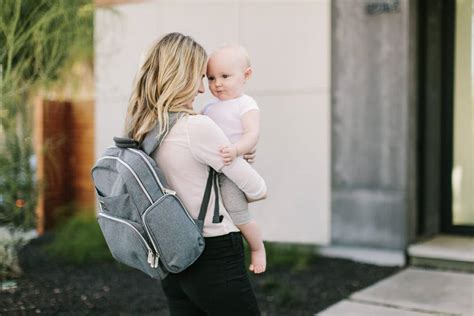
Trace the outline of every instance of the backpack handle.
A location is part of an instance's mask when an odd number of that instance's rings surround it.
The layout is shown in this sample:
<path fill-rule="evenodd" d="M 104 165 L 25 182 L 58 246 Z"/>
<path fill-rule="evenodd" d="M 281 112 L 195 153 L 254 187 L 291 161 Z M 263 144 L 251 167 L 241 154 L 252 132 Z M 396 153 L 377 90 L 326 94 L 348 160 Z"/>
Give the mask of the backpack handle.
<path fill-rule="evenodd" d="M 113 137 L 113 139 L 115 143 L 116 146 L 120 148 L 139 148 L 139 143 L 136 141 L 130 138 L 117 137 Z"/>

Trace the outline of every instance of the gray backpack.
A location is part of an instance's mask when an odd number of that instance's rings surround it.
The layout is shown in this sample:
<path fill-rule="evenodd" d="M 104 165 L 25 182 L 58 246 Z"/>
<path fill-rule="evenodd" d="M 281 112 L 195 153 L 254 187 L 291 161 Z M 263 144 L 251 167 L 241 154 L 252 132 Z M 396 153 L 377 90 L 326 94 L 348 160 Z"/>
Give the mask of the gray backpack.
<path fill-rule="evenodd" d="M 159 129 L 158 124 L 145 138 L 141 145 L 132 139 L 114 137 L 115 146 L 108 147 L 91 170 L 99 203 L 100 211 L 97 218 L 102 232 L 113 257 L 120 262 L 144 272 L 153 278 L 164 278 L 170 273 L 179 273 L 194 263 L 204 250 L 204 240 L 202 233 L 205 215 L 208 207 L 211 191 L 214 186 L 216 200 L 213 219 L 214 223 L 220 222 L 217 186 L 217 174 L 211 167 L 209 174 L 199 216 L 196 220 L 192 218 L 174 191 L 170 189 L 163 174 L 151 156 L 166 135 L 157 138 Z M 173 114 L 170 118 L 170 130 L 178 118 Z"/>

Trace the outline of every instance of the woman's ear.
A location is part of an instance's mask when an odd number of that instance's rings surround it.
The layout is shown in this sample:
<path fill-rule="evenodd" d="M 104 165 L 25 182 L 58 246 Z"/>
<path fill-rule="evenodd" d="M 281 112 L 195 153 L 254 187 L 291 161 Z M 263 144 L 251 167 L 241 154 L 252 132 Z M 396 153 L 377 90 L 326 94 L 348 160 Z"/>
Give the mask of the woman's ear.
<path fill-rule="evenodd" d="M 244 77 L 246 81 L 250 79 L 252 74 L 252 69 L 253 68 L 249 67 L 244 71 Z"/>

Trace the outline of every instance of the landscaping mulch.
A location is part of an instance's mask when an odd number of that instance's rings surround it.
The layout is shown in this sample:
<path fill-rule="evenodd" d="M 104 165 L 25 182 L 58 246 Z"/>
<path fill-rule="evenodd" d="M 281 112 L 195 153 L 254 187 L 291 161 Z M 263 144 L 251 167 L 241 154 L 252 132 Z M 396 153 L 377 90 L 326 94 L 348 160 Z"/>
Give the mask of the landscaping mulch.
<path fill-rule="evenodd" d="M 84 266 L 71 265 L 49 257 L 42 249 L 42 245 L 50 243 L 52 236 L 46 235 L 30 242 L 20 253 L 20 261 L 24 274 L 16 280 L 18 288 L 0 291 L 0 315 L 34 315 L 38 314 L 57 315 L 169 315 L 165 297 L 158 280 L 151 279 L 141 272 L 127 268 L 116 263 L 102 263 Z M 352 293 L 368 286 L 398 271 L 397 267 L 384 267 L 354 262 L 349 260 L 321 257 L 317 257 L 307 266 L 273 266 L 271 261 L 266 272 L 259 276 L 251 275 L 251 280 L 263 315 L 312 315 L 347 297 Z"/>

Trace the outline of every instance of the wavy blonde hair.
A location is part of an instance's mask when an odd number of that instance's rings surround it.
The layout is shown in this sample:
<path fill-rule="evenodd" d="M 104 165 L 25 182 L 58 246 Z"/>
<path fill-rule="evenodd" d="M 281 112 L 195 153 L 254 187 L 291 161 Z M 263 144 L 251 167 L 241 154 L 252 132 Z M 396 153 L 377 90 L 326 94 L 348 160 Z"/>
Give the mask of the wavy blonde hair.
<path fill-rule="evenodd" d="M 141 142 L 149 131 L 155 127 L 157 121 L 160 125 L 160 134 L 167 133 L 169 125 L 169 112 L 179 112 L 191 114 L 197 114 L 186 106 L 196 95 L 199 88 L 201 78 L 205 70 L 207 55 L 203 47 L 190 37 L 179 33 L 169 33 L 157 41 L 149 51 L 136 77 L 128 108 L 125 126 L 125 133 L 136 141 Z"/>

